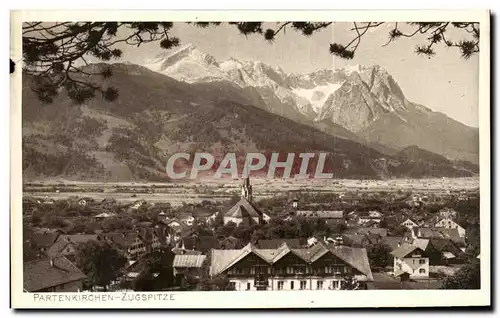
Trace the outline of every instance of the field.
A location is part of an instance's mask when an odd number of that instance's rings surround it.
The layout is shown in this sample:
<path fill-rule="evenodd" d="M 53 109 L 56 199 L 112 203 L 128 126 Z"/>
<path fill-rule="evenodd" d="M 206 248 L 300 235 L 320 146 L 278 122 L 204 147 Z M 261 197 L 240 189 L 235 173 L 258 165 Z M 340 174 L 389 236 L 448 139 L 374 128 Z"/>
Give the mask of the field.
<path fill-rule="evenodd" d="M 135 183 L 131 182 L 123 183 L 78 182 L 63 180 L 25 183 L 23 195 L 59 199 L 63 199 L 71 197 L 89 197 L 99 200 L 106 198 L 112 198 L 124 202 L 131 202 L 142 199 L 151 202 L 169 202 L 175 206 L 185 203 L 196 203 L 205 200 L 214 201 L 227 199 L 239 195 L 241 180 L 225 179 L 204 179 L 186 183 Z M 334 192 L 339 193 L 351 191 L 365 192 L 384 191 L 389 192 L 400 191 L 411 191 L 415 193 L 427 193 L 444 194 L 459 191 L 477 190 L 479 186 L 479 178 L 410 179 L 380 180 L 365 180 L 279 179 L 251 178 L 255 200 L 257 200 L 293 191 L 324 192 Z"/>

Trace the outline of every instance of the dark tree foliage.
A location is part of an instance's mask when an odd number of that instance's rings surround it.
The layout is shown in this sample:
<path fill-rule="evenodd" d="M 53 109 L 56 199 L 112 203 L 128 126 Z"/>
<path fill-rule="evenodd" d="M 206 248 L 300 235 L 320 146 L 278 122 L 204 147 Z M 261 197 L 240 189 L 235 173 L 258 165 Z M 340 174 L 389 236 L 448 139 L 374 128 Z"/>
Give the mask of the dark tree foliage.
<path fill-rule="evenodd" d="M 359 290 L 360 288 L 360 284 L 357 280 L 353 275 L 346 275 L 342 278 L 341 283 L 341 290 Z"/>
<path fill-rule="evenodd" d="M 109 284 L 117 279 L 121 275 L 121 271 L 126 264 L 127 260 L 121 253 L 108 243 L 93 241 L 89 241 L 78 245 L 76 255 L 76 265 L 86 274 L 90 284 L 93 286 L 100 286 L 106 289 Z"/>
<path fill-rule="evenodd" d="M 475 260 L 461 267 L 455 274 L 444 279 L 439 289 L 480 289 L 480 262 Z"/>
<path fill-rule="evenodd" d="M 92 57 L 105 62 L 120 58 L 123 52 L 115 46 L 121 43 L 139 47 L 143 43 L 159 42 L 160 47 L 167 50 L 180 45 L 180 39 L 170 34 L 174 22 L 60 22 L 56 23 L 36 22 L 27 22 L 22 26 L 23 40 L 23 71 L 33 76 L 32 88 L 41 101 L 51 103 L 63 88 L 74 102 L 82 103 L 100 93 L 105 100 L 112 101 L 118 97 L 118 91 L 112 87 L 105 87 L 91 80 L 91 76 L 97 75 L 105 80 L 113 75 L 109 67 L 94 72 L 87 60 Z M 462 57 L 466 59 L 479 52 L 479 23 L 471 22 L 421 22 L 399 23 L 373 22 L 354 22 L 351 29 L 352 39 L 347 43 L 331 43 L 328 48 L 331 54 L 344 59 L 352 59 L 363 38 L 369 30 L 388 24 L 390 28 L 386 45 L 400 38 L 408 38 L 421 34 L 427 35 L 426 41 L 415 48 L 416 54 L 432 57 L 435 53 L 435 47 L 440 45 L 458 48 Z M 246 36 L 257 35 L 272 43 L 280 33 L 288 29 L 306 36 L 311 36 L 318 31 L 329 27 L 333 22 L 288 22 L 278 22 L 274 28 L 267 28 L 263 22 L 229 22 L 228 24 L 235 27 L 239 33 Z M 452 28 L 464 30 L 464 37 L 458 41 L 453 41 L 447 37 L 447 31 Z M 220 22 L 195 22 L 190 24 L 203 28 L 220 25 Z"/>
<path fill-rule="evenodd" d="M 145 256 L 141 261 L 144 262 L 144 266 L 138 278 L 134 281 L 133 288 L 136 291 L 156 291 L 167 290 L 174 285 L 173 262 L 175 255 L 171 250 L 171 248 L 163 248 L 152 252 Z"/>
<path fill-rule="evenodd" d="M 367 247 L 367 251 L 368 257 L 370 262 L 370 266 L 373 267 L 383 268 L 389 265 L 390 263 L 391 257 L 390 255 L 391 249 L 385 245 L 381 244 L 378 244 Z"/>

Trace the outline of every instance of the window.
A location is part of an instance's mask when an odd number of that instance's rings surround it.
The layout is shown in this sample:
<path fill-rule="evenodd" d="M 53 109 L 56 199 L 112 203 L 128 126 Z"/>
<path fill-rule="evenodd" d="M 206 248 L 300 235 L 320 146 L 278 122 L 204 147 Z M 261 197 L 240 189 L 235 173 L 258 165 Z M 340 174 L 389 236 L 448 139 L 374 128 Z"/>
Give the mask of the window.
<path fill-rule="evenodd" d="M 234 282 L 230 282 L 230 285 L 231 289 L 236 289 L 236 283 Z"/>
<path fill-rule="evenodd" d="M 277 284 L 277 288 L 278 290 L 282 290 L 284 286 L 284 281 L 278 281 Z"/>
<path fill-rule="evenodd" d="M 294 281 L 290 281 L 290 289 L 293 290 L 294 288 Z"/>
<path fill-rule="evenodd" d="M 307 285 L 307 281 L 300 281 L 300 289 L 302 290 L 306 289 Z"/>
<path fill-rule="evenodd" d="M 419 268 L 419 273 L 421 274 L 425 274 L 426 273 L 425 269 L 421 268 L 420 270 Z"/>
<path fill-rule="evenodd" d="M 318 291 L 319 289 L 323 289 L 323 281 L 317 281 L 317 287 Z"/>
<path fill-rule="evenodd" d="M 294 272 L 294 268 L 292 267 L 286 267 L 286 273 L 289 274 L 293 274 Z"/>
<path fill-rule="evenodd" d="M 247 282 L 247 285 L 246 290 L 250 290 L 251 288 L 251 283 L 249 282 Z"/>
<path fill-rule="evenodd" d="M 303 274 L 307 271 L 306 270 L 304 266 L 296 266 L 294 269 L 294 273 L 299 274 Z"/>
<path fill-rule="evenodd" d="M 426 262 L 426 260 L 424 259 L 420 259 L 419 262 L 419 264 L 425 264 Z"/>
<path fill-rule="evenodd" d="M 332 280 L 331 283 L 331 289 L 339 289 L 340 287 L 340 282 L 336 280 Z"/>

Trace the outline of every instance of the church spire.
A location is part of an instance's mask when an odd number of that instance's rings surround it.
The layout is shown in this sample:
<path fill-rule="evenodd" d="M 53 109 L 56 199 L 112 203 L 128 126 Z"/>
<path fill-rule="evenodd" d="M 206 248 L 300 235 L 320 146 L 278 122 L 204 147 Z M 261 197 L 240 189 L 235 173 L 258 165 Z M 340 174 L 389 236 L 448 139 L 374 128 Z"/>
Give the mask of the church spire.
<path fill-rule="evenodd" d="M 241 197 L 244 198 L 250 202 L 252 202 L 252 187 L 250 183 L 250 179 L 248 175 L 244 180 L 241 191 Z"/>

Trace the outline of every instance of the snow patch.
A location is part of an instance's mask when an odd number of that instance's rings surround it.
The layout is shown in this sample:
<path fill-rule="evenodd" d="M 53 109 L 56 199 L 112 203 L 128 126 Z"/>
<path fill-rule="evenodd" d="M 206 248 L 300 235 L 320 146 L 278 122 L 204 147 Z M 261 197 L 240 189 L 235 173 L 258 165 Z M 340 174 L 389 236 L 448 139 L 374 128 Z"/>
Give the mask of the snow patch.
<path fill-rule="evenodd" d="M 305 99 L 310 103 L 315 113 L 319 114 L 327 98 L 342 86 L 342 83 L 330 83 L 326 85 L 317 86 L 311 89 L 306 89 L 298 88 L 292 90 L 296 95 Z"/>

